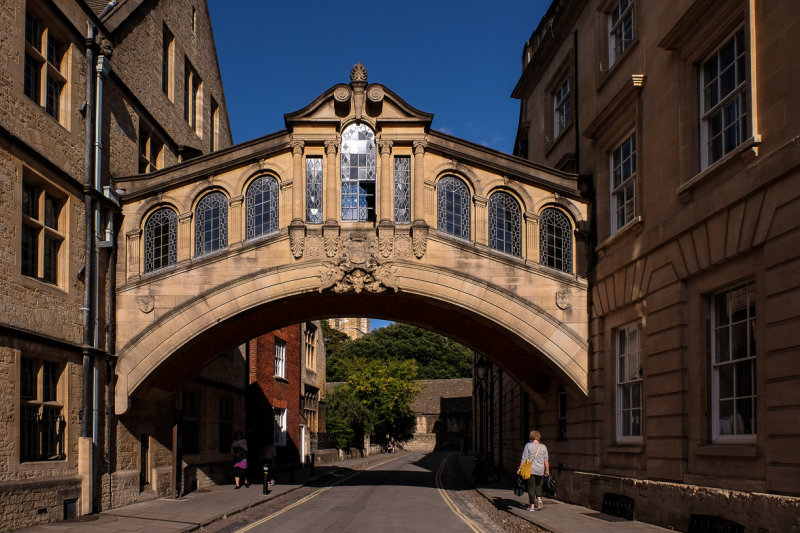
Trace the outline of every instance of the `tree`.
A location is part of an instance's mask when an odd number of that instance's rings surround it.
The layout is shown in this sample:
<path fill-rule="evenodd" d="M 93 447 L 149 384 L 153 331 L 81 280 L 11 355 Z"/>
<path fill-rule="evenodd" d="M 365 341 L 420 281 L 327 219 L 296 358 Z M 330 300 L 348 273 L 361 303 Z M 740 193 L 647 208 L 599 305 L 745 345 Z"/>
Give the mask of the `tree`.
<path fill-rule="evenodd" d="M 347 361 L 346 368 L 346 382 L 338 386 L 328 397 L 328 410 L 329 432 L 333 434 L 339 443 L 350 439 L 350 444 L 360 446 L 364 436 L 369 435 L 381 441 L 385 435 L 393 435 L 397 441 L 409 440 L 416 427 L 416 417 L 410 406 L 422 387 L 417 380 L 417 367 L 414 361 L 383 360 L 354 358 Z"/>
<path fill-rule="evenodd" d="M 327 345 L 327 381 L 344 381 L 346 377 L 345 373 L 346 361 L 359 358 L 366 360 L 413 360 L 417 362 L 419 379 L 444 379 L 470 377 L 472 369 L 472 354 L 467 348 L 451 340 L 429 331 L 414 326 L 397 323 L 374 331 L 358 339 L 336 344 L 333 348 Z"/>

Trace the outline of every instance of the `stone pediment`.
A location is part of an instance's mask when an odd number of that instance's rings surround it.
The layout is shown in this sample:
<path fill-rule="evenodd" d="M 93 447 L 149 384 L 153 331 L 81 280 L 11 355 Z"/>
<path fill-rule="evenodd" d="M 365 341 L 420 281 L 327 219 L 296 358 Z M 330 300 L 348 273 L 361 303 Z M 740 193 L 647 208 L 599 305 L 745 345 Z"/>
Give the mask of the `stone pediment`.
<path fill-rule="evenodd" d="M 294 127 L 300 124 L 342 122 L 352 118 L 359 119 L 367 117 L 376 122 L 406 122 L 423 125 L 428 129 L 434 116 L 414 108 L 393 92 L 381 84 L 367 84 L 366 69 L 360 64 L 356 64 L 351 72 L 351 80 L 349 84 L 339 84 L 330 88 L 304 108 L 284 116 L 287 129 L 291 132 Z"/>

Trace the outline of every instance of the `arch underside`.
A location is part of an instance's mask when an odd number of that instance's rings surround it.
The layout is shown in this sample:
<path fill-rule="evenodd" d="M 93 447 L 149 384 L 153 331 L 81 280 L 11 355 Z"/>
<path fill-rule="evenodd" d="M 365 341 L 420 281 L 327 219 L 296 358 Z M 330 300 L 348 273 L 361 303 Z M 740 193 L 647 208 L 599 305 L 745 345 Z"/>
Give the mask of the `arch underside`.
<path fill-rule="evenodd" d="M 308 320 L 341 316 L 369 316 L 417 325 L 445 335 L 490 358 L 531 390 L 544 390 L 553 378 L 571 389 L 584 394 L 588 391 L 588 345 L 582 337 L 534 304 L 486 282 L 448 270 L 395 262 L 397 291 L 336 293 L 330 290 L 319 291 L 321 262 L 307 262 L 269 271 L 245 275 L 198 296 L 175 308 L 138 334 L 118 352 L 116 409 L 119 415 L 127 411 L 130 397 L 140 389 L 173 391 L 219 354 L 260 334 L 283 326 Z"/>

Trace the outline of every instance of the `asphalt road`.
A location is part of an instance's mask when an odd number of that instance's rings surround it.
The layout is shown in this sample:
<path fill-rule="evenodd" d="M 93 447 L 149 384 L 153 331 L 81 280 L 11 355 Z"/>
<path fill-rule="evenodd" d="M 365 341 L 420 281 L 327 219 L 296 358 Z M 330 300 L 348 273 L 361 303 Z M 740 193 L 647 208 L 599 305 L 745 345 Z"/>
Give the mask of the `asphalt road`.
<path fill-rule="evenodd" d="M 450 479 L 453 468 L 447 468 L 447 463 L 455 458 L 448 454 L 404 453 L 390 456 L 362 470 L 346 472 L 315 487 L 305 487 L 206 529 L 217 533 L 252 532 L 310 533 L 323 532 L 350 533 L 382 533 L 415 531 L 424 532 L 467 532 L 482 533 L 495 529 L 474 518 L 459 497 L 455 480 Z"/>

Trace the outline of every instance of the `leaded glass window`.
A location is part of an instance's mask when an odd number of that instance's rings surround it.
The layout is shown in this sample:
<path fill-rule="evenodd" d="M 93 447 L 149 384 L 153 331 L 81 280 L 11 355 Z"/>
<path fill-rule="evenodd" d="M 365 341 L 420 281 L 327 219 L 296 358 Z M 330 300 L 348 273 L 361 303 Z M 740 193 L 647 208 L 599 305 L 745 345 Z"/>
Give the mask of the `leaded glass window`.
<path fill-rule="evenodd" d="M 445 176 L 439 182 L 437 189 L 438 227 L 439 231 L 464 239 L 470 239 L 471 199 L 469 189 L 462 180 L 454 176 Z"/>
<path fill-rule="evenodd" d="M 277 180 L 270 176 L 261 176 L 254 180 L 247 190 L 246 197 L 246 240 L 278 231 L 279 201 L 279 186 Z"/>
<path fill-rule="evenodd" d="M 149 272 L 177 263 L 177 214 L 170 208 L 160 208 L 151 215 L 146 222 L 144 232 L 145 252 L 144 271 Z"/>
<path fill-rule="evenodd" d="M 489 246 L 493 249 L 517 256 L 521 256 L 521 210 L 519 204 L 510 194 L 503 192 L 497 192 L 490 197 L 489 202 Z"/>
<path fill-rule="evenodd" d="M 346 221 L 366 221 L 375 219 L 376 146 L 374 133 L 366 124 L 351 124 L 342 132 L 341 159 L 341 220 Z"/>
<path fill-rule="evenodd" d="M 401 224 L 410 223 L 411 219 L 410 160 L 410 156 L 396 156 L 394 159 L 394 213 L 395 223 Z"/>
<path fill-rule="evenodd" d="M 195 211 L 195 256 L 200 256 L 220 249 L 227 246 L 228 212 L 228 201 L 224 194 L 217 192 L 206 195 L 200 200 Z"/>
<path fill-rule="evenodd" d="M 540 227 L 540 264 L 566 272 L 572 272 L 572 226 L 568 217 L 560 210 L 549 208 L 542 212 L 539 219 Z"/>
<path fill-rule="evenodd" d="M 323 168 L 322 157 L 306 157 L 306 195 L 307 221 L 311 223 L 323 223 Z"/>

